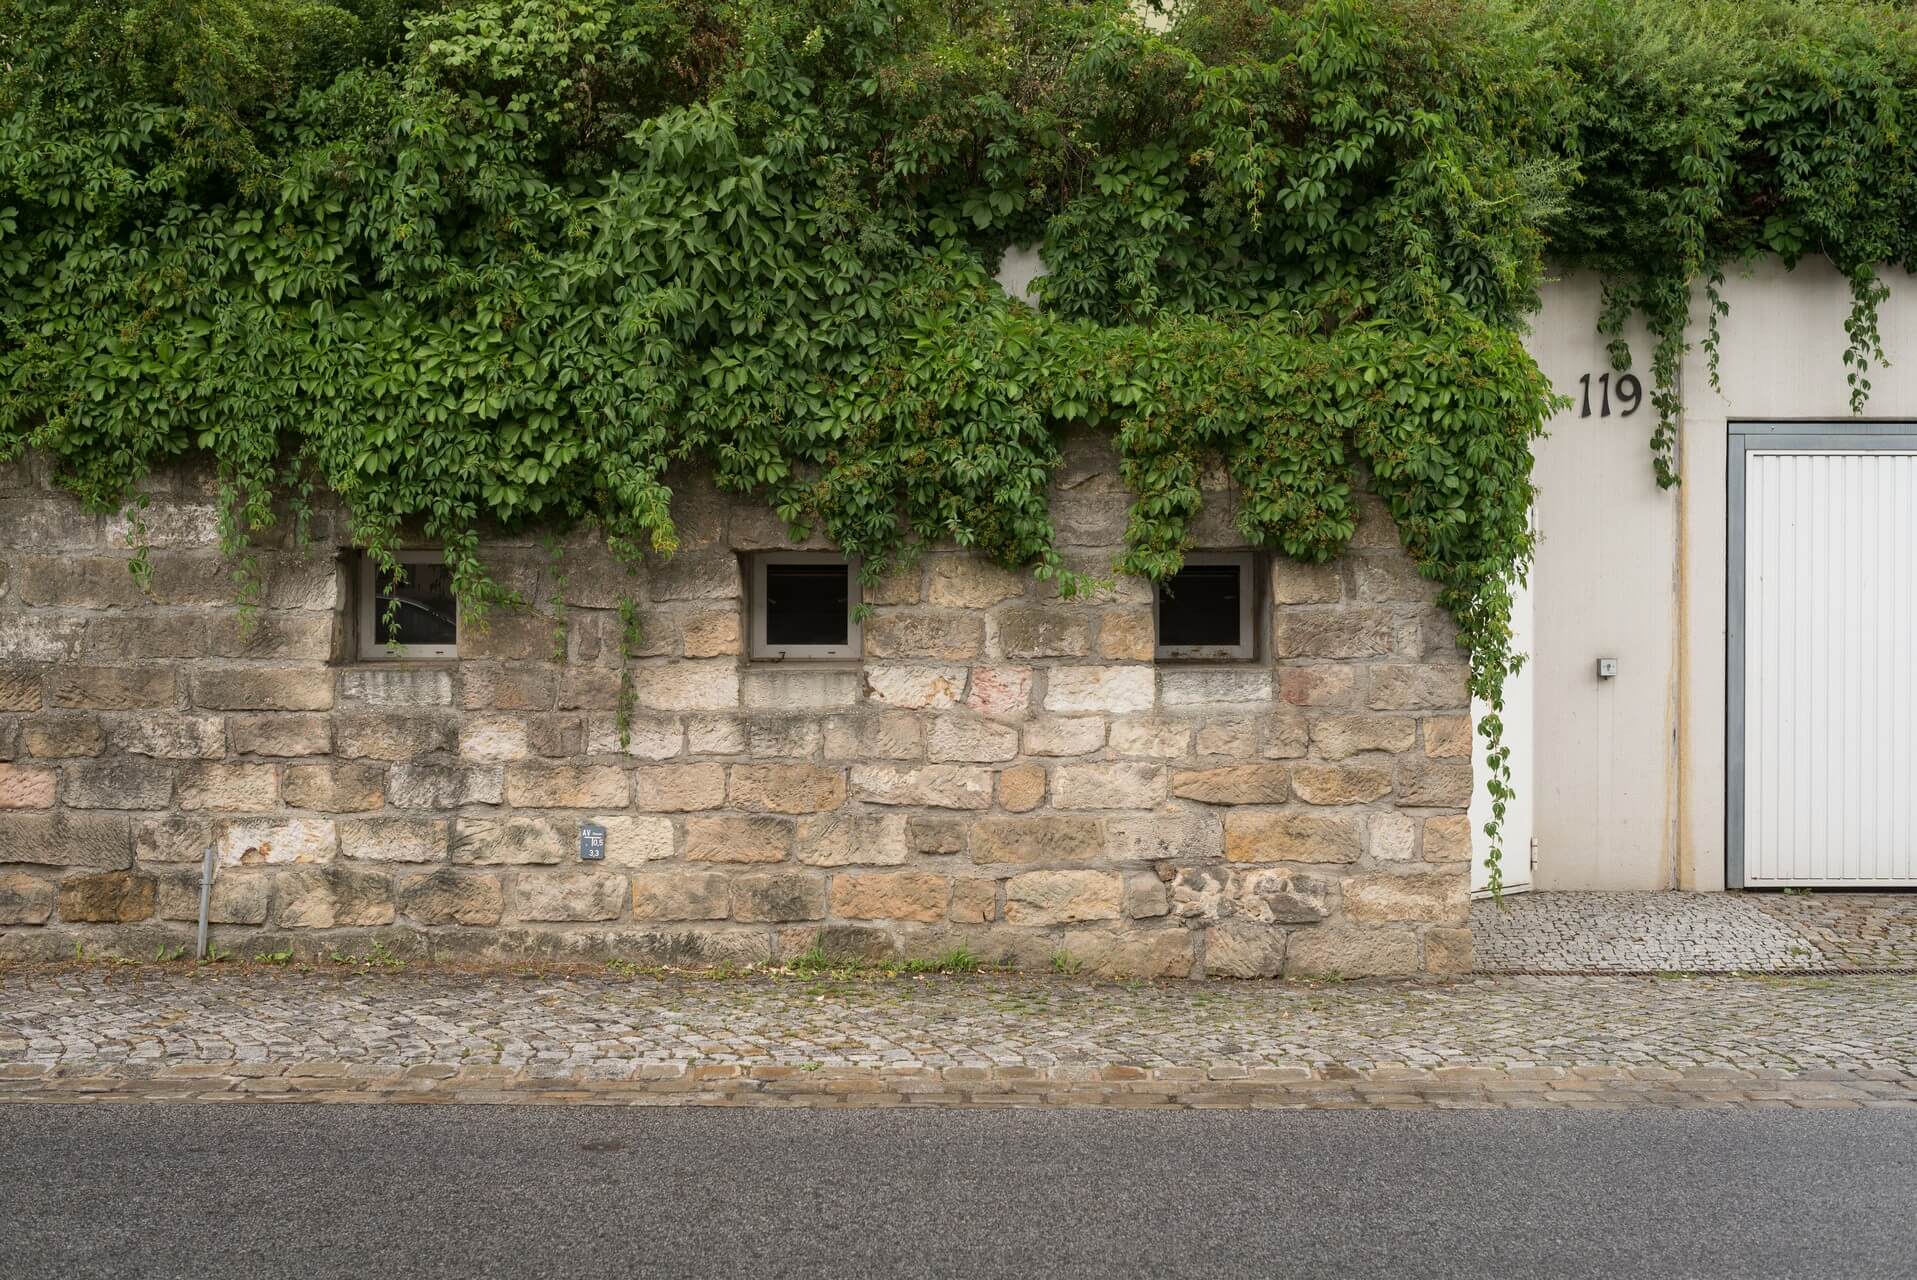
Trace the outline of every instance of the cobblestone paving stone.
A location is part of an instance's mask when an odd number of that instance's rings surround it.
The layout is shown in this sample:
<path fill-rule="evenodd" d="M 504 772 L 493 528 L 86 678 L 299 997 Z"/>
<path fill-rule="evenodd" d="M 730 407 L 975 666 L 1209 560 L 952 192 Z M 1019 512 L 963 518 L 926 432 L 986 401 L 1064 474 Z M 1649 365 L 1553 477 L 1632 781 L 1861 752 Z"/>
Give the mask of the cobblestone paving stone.
<path fill-rule="evenodd" d="M 1486 899 L 1472 904 L 1475 967 L 1479 973 L 1793 973 L 1917 968 L 1917 894 L 1755 894 L 1648 892 L 1536 892 L 1507 897 L 1504 909 Z"/>
<path fill-rule="evenodd" d="M 437 973 L 368 974 L 81 969 L 0 975 L 0 1100 L 231 1100 L 702 1103 L 738 1105 L 1479 1106 L 1917 1106 L 1917 977 L 1482 978 L 1456 983 L 1110 985 L 1027 977 L 712 980 Z"/>

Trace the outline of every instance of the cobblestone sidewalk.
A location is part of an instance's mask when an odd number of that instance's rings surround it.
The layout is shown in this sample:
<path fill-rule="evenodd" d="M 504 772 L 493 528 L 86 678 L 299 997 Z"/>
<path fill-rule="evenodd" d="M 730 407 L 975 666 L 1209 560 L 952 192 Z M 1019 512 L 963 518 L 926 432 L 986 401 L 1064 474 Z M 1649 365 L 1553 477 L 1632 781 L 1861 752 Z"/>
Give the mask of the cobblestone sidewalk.
<path fill-rule="evenodd" d="M 1724 973 L 1917 972 L 1917 894 L 1816 893 L 1536 892 L 1509 896 L 1502 907 L 1487 900 L 1472 904 L 1475 967 L 1479 973 Z"/>
<path fill-rule="evenodd" d="M 1334 1107 L 1917 1106 L 1917 977 L 1485 978 L 1448 985 L 1402 983 L 1121 985 L 1016 977 L 707 980 L 437 973 L 348 974 L 242 970 L 82 970 L 0 974 L 0 1100 L 536 1101 L 769 1105 L 1118 1105 Z"/>

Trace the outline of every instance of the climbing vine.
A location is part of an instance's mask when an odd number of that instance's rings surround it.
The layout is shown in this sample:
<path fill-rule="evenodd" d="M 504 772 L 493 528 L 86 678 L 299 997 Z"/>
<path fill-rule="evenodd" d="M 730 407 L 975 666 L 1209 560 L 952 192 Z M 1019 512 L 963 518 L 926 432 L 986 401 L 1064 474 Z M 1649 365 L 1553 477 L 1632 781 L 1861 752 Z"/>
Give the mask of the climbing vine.
<path fill-rule="evenodd" d="M 1751 253 L 1827 254 L 1853 279 L 1852 386 L 1878 360 L 1876 262 L 1907 260 L 1911 185 L 1900 114 L 1911 40 L 1900 9 L 1770 0 L 1691 18 L 1678 0 L 1196 0 L 1150 19 L 1119 0 L 0 0 L 0 459 L 33 447 L 93 506 L 124 508 L 152 469 L 195 454 L 217 466 L 231 554 L 326 490 L 352 512 L 354 536 L 388 571 L 403 528 L 439 542 L 467 607 L 504 599 L 481 561 L 482 531 L 591 523 L 625 556 L 674 551 L 669 468 L 699 466 L 727 490 L 760 494 L 794 529 L 821 528 L 875 576 L 918 545 L 945 538 L 1075 588 L 1055 547 L 1046 493 L 1069 425 L 1113 432 L 1134 498 L 1122 570 L 1158 578 L 1180 566 L 1208 468 L 1235 478 L 1246 540 L 1308 561 L 1334 557 L 1353 533 L 1360 484 L 1380 494 L 1471 653 L 1473 693 L 1487 703 L 1496 830 L 1509 789 L 1497 711 L 1510 672 L 1509 598 L 1530 562 L 1531 446 L 1558 402 L 1519 339 L 1548 255 L 1608 273 L 1607 333 L 1638 311 L 1651 319 L 1660 467 L 1668 469 L 1690 284 Z M 1034 305 L 1010 297 L 994 278 L 1003 251 L 1019 244 L 1043 252 Z"/>

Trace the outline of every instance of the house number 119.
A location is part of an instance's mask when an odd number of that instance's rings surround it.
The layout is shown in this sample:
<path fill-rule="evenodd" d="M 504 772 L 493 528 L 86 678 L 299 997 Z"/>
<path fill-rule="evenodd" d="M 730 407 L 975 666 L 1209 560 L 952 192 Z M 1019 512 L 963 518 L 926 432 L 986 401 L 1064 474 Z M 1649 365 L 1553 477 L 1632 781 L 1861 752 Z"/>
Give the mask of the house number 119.
<path fill-rule="evenodd" d="M 1622 406 L 1618 416 L 1631 416 L 1640 406 L 1642 399 L 1641 383 L 1635 375 L 1625 373 L 1618 380 L 1616 388 L 1618 402 Z M 1612 416 L 1611 387 L 1611 374 L 1607 372 L 1599 377 L 1600 405 L 1598 416 L 1605 417 Z M 1591 391 L 1592 376 L 1588 373 L 1579 378 L 1583 391 L 1580 418 L 1593 417 Z"/>

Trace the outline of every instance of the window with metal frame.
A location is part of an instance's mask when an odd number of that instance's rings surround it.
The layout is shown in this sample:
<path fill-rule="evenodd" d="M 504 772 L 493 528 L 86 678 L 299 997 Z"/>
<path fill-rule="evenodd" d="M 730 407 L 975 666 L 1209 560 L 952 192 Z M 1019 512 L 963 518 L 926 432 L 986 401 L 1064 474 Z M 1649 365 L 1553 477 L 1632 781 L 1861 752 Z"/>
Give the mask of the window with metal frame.
<path fill-rule="evenodd" d="M 397 576 L 382 571 L 370 556 L 359 556 L 356 605 L 359 659 L 366 661 L 446 659 L 458 657 L 458 605 L 449 571 L 440 552 L 427 550 L 396 551 L 395 556 L 401 570 Z"/>
<path fill-rule="evenodd" d="M 1196 552 L 1185 555 L 1183 568 L 1155 588 L 1156 658 L 1161 661 L 1248 661 L 1256 658 L 1256 552 Z"/>
<path fill-rule="evenodd" d="M 862 656 L 862 637 L 856 614 L 861 598 L 856 564 L 834 553 L 768 552 L 750 557 L 748 655 L 755 660 L 856 660 Z"/>

